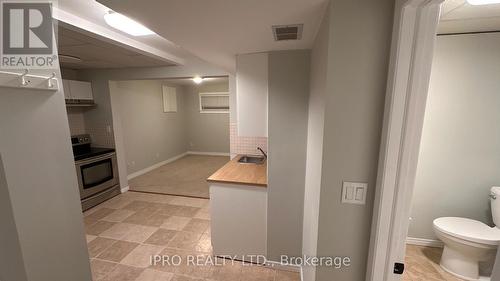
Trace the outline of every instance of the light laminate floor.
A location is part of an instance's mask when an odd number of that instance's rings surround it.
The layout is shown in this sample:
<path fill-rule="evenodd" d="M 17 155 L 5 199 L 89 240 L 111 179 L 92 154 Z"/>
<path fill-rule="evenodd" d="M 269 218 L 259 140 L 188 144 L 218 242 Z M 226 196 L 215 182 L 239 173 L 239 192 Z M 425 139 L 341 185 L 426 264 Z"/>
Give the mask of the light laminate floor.
<path fill-rule="evenodd" d="M 205 198 L 209 198 L 209 188 L 206 179 L 230 160 L 229 157 L 222 156 L 188 155 L 173 162 L 164 165 L 143 175 L 137 177 L 129 181 L 130 190 L 137 191 L 186 196 Z"/>
<path fill-rule="evenodd" d="M 442 248 L 420 247 L 422 246 L 407 245 L 405 264 L 405 272 L 403 276 L 403 281 L 436 281 L 440 280 L 451 281 L 462 281 L 461 279 L 457 278 L 443 270 L 439 265 L 442 252 Z"/>
<path fill-rule="evenodd" d="M 217 265 L 206 264 L 202 265 L 187 264 L 186 259 L 187 255 L 195 255 L 205 261 L 212 258 L 212 253 L 209 208 L 209 200 L 203 199 L 135 192 L 126 192 L 84 213 L 84 220 L 93 277 L 93 281 L 205 281 L 209 280 L 224 281 L 300 281 L 300 273 L 272 269 L 268 267 L 244 264 L 240 262 L 222 264 L 221 259 Z M 152 255 L 165 255 L 171 257 L 177 255 L 182 258 L 182 263 L 178 266 L 164 264 L 152 265 L 150 259 Z"/>

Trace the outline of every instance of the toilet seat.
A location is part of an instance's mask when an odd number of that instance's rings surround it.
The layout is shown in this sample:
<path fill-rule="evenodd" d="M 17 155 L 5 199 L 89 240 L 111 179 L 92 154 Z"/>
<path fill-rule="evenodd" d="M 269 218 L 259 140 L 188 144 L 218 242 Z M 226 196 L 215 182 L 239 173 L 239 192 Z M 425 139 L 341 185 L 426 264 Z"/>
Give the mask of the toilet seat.
<path fill-rule="evenodd" d="M 443 217 L 434 220 L 433 225 L 439 230 L 451 236 L 459 238 L 464 240 L 481 244 L 490 245 L 498 245 L 500 242 L 500 229 L 494 227 L 492 228 L 485 224 L 481 222 L 474 220 L 465 218 L 451 217 Z"/>

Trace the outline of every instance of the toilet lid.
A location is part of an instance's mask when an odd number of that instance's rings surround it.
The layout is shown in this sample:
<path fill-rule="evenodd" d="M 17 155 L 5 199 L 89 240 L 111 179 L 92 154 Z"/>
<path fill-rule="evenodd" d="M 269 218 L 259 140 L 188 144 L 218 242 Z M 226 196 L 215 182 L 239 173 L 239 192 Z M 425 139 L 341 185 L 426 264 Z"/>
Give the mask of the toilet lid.
<path fill-rule="evenodd" d="M 496 228 L 497 227 L 492 228 L 485 224 L 481 222 L 474 220 L 465 218 L 451 217 L 442 217 L 434 220 L 434 226 L 443 232 L 455 237 L 457 237 L 469 241 L 483 244 L 492 245 L 498 245 L 500 241 L 500 229 Z"/>

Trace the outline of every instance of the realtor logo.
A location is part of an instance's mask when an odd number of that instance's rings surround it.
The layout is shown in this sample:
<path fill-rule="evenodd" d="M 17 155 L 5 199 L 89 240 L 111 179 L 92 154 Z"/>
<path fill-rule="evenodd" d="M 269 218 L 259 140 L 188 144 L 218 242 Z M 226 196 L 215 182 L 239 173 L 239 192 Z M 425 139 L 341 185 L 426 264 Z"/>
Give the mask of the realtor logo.
<path fill-rule="evenodd" d="M 1 45 L 2 49 L 1 67 L 22 69 L 31 68 L 57 68 L 56 62 L 57 58 L 53 44 L 54 40 L 53 35 L 52 4 L 49 2 L 19 2 L 6 1 L 2 3 L 2 37 L 2 41 Z"/>

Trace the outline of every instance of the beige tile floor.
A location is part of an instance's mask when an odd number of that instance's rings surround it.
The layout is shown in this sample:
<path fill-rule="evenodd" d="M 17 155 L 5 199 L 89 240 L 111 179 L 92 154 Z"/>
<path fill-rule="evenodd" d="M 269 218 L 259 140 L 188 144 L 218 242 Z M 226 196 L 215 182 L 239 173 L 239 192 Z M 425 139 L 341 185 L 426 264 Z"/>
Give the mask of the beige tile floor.
<path fill-rule="evenodd" d="M 133 192 L 126 192 L 84 213 L 84 221 L 86 230 L 88 247 L 94 281 L 200 281 L 205 280 L 228 281 L 300 281 L 299 273 L 277 270 L 262 266 L 251 265 L 219 259 L 217 265 L 210 265 L 209 261 L 215 259 L 211 256 L 209 200 L 203 199 Z M 183 261 L 180 266 L 151 265 L 150 257 L 157 254 L 168 256 L 178 255 Z M 200 258 L 200 262 L 207 265 L 195 266 L 186 262 L 187 255 L 195 255 Z"/>
<path fill-rule="evenodd" d="M 442 252 L 442 248 L 420 247 L 422 246 L 407 245 L 405 264 L 405 272 L 403 276 L 403 281 L 436 281 L 440 280 L 451 281 L 461 281 L 461 279 L 457 278 L 443 270 L 439 265 Z"/>

